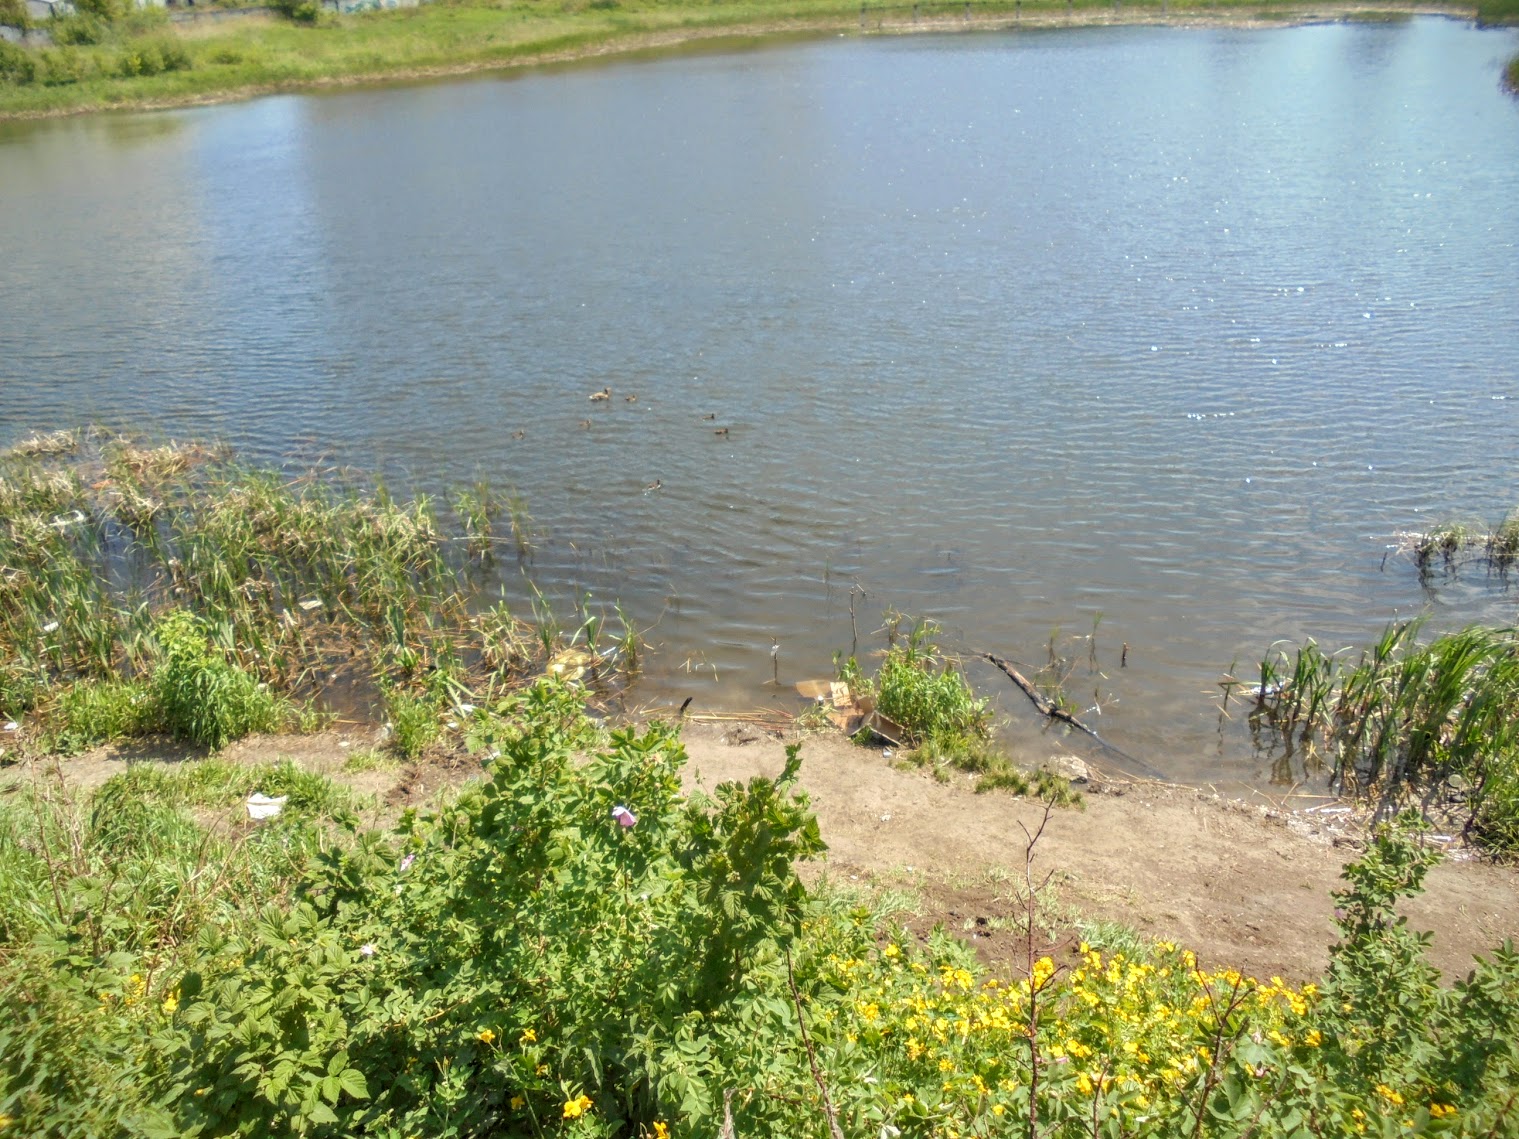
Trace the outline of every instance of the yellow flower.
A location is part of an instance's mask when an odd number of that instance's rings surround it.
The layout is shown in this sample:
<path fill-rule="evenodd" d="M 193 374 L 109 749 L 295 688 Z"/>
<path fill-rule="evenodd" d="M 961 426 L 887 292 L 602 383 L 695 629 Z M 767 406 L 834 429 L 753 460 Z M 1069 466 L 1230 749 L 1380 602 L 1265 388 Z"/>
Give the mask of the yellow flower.
<path fill-rule="evenodd" d="M 13 1117 L 6 1114 L 0 1114 L 0 1130 L 6 1130 L 13 1121 Z"/>
<path fill-rule="evenodd" d="M 529 1028 L 523 1031 L 519 1038 L 519 1045 L 525 1045 L 537 1041 L 535 1029 Z"/>
<path fill-rule="evenodd" d="M 900 952 L 899 947 L 893 943 L 884 947 L 882 951 L 883 956 L 889 959 L 898 957 Z"/>
<path fill-rule="evenodd" d="M 993 1115 L 1000 1117 L 1005 1113 L 1005 1107 L 1001 1103 L 993 1105 L 992 1110 Z"/>
<path fill-rule="evenodd" d="M 666 1123 L 657 1120 L 654 1125 L 653 1132 L 654 1139 L 668 1139 L 669 1132 Z"/>
<path fill-rule="evenodd" d="M 1394 1105 L 1402 1105 L 1404 1101 L 1402 1096 L 1397 1092 L 1384 1084 L 1378 1084 L 1375 1091 Z"/>
<path fill-rule="evenodd" d="M 489 1045 L 496 1039 L 496 1035 L 493 1030 L 487 1028 L 477 1032 L 477 1038 L 482 1042 Z"/>
<path fill-rule="evenodd" d="M 1310 1047 L 1319 1047 L 1322 1038 L 1319 1030 L 1311 1030 L 1305 1037 L 1304 1042 Z"/>
<path fill-rule="evenodd" d="M 535 1070 L 536 1075 L 540 1076 L 547 1076 L 549 1069 L 547 1064 L 538 1064 Z"/>
<path fill-rule="evenodd" d="M 163 1000 L 161 1007 L 163 1012 L 168 1015 L 174 1014 L 179 1006 L 179 1002 L 176 996 L 171 994 Z"/>
<path fill-rule="evenodd" d="M 1429 1107 L 1430 1115 L 1434 1118 L 1441 1118 L 1448 1115 L 1454 1114 L 1456 1110 L 1454 1106 L 1436 1103 L 1432 1103 Z"/>
<path fill-rule="evenodd" d="M 525 1098 L 520 1095 L 514 1095 L 510 1101 L 510 1106 L 512 1110 L 519 1110 L 525 1105 Z"/>
<path fill-rule="evenodd" d="M 578 1118 L 586 1113 L 592 1106 L 589 1098 L 582 1093 L 572 1100 L 566 1101 L 563 1107 L 563 1118 L 568 1119 Z"/>

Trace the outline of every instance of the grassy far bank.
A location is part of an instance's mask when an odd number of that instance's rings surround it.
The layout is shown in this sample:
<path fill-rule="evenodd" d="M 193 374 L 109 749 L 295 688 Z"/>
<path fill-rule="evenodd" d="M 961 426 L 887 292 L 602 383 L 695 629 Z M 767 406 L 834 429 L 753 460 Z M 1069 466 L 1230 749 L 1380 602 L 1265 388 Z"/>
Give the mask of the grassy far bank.
<path fill-rule="evenodd" d="M 893 0 L 862 5 L 856 0 L 521 0 L 439 2 L 412 9 L 342 16 L 305 10 L 312 22 L 272 15 L 172 25 L 163 11 L 136 12 L 111 20 L 107 0 L 99 0 L 108 19 L 84 16 L 53 25 L 59 42 L 52 47 L 23 49 L 0 44 L 0 117 L 32 116 L 131 106 L 154 107 L 232 98 L 268 91 L 502 67 L 635 49 L 707 36 L 914 26 L 916 22 L 962 26 L 968 22 L 1098 22 L 1182 19 L 1287 20 L 1324 12 L 1326 7 L 1283 2 L 1132 0 L 975 0 L 969 5 L 951 0 Z M 1333 4 L 1327 10 L 1351 12 L 1365 5 Z M 1448 10 L 1469 16 L 1472 8 L 1455 4 Z"/>

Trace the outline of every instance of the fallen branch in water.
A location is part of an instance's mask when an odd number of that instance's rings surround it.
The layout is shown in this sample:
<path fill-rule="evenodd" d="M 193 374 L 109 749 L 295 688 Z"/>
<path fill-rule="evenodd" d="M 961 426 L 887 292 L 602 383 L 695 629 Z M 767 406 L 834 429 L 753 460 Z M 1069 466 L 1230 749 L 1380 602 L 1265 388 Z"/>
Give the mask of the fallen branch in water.
<path fill-rule="evenodd" d="M 1145 778 L 1166 781 L 1164 776 L 1151 766 L 1131 756 L 1108 743 L 1094 730 L 1082 722 L 1075 716 L 1038 691 L 1034 684 L 1030 681 L 1009 662 L 989 652 L 981 652 L 981 656 L 1002 671 L 1029 699 L 1040 713 L 1048 718 L 1064 723 L 1086 734 L 1106 751 L 1119 758 L 1135 772 Z"/>

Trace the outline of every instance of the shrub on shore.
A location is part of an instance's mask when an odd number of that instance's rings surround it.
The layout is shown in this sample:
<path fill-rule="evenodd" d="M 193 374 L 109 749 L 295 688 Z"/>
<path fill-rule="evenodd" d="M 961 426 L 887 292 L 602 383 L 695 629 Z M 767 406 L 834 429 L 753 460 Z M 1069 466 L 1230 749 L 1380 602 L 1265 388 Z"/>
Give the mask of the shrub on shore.
<path fill-rule="evenodd" d="M 1425 941 L 1393 914 L 1433 861 L 1410 821 L 1381 831 L 1337 898 L 1341 939 L 1322 982 L 1298 986 L 1205 967 L 1175 944 L 1082 945 L 1055 960 L 1028 943 L 1025 968 L 991 977 L 963 945 L 938 935 L 921 944 L 897 932 L 867 897 L 800 882 L 796 865 L 823 850 L 816 823 L 799 791 L 796 750 L 779 776 L 683 797 L 677 729 L 621 732 L 580 760 L 589 732 L 574 685 L 546 679 L 476 726 L 476 744 L 499 752 L 486 781 L 433 816 L 408 816 L 392 835 L 316 830 L 310 805 L 232 839 L 205 832 L 179 808 L 209 793 L 199 780 L 128 774 L 84 805 L 38 792 L 0 807 L 0 1116 L 19 1134 L 410 1136 L 910 1136 L 1321 1136 L 1503 1133 L 1519 1102 L 1519 954 L 1505 945 L 1457 987 L 1443 988 L 1421 957 Z"/>

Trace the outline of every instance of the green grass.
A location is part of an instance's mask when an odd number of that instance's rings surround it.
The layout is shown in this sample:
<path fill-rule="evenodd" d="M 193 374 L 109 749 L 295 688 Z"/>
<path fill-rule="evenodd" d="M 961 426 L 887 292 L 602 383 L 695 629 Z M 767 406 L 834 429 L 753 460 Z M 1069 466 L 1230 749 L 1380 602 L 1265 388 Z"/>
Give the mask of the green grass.
<path fill-rule="evenodd" d="M 151 690 L 141 681 L 113 679 L 83 680 L 62 687 L 44 716 L 42 749 L 53 754 L 72 755 L 102 744 L 152 731 L 157 717 Z"/>
<path fill-rule="evenodd" d="M 154 1065 L 151 1038 L 177 1004 L 178 987 L 187 970 L 223 960 L 229 938 L 252 933 L 265 909 L 283 904 L 333 838 L 325 821 L 346 809 L 347 793 L 288 764 L 243 767 L 212 762 L 175 765 L 136 764 L 89 795 L 80 795 L 61 782 L 25 785 L 0 802 L 0 1114 L 21 1125 L 18 1134 L 119 1135 L 139 1133 L 123 1126 L 122 1114 L 146 1109 L 143 1081 Z M 191 817 L 190 808 L 233 805 L 252 790 L 291 795 L 285 812 L 269 822 L 208 829 Z M 40 1113 L 50 1117 L 50 1127 L 28 1127 Z"/>
<path fill-rule="evenodd" d="M 313 26 L 274 16 L 237 19 L 214 24 L 170 25 L 151 13 L 111 26 L 96 42 L 58 46 L 14 65 L 34 73 L 28 82 L 0 56 L 0 117 L 180 103 L 320 85 L 518 65 L 702 36 L 909 26 L 915 21 L 912 3 L 867 4 L 863 15 L 857 0 L 608 0 L 552 4 L 539 0 L 501 0 L 497 2 L 438 2 L 418 8 L 341 16 L 323 14 Z M 1022 20 L 1064 22 L 1068 11 L 1064 0 L 978 0 L 970 6 L 975 20 L 1011 19 L 1016 7 Z M 1297 13 L 1296 4 L 1223 2 L 1168 5 L 1171 14 Z M 963 21 L 966 5 L 935 0 L 916 6 L 921 20 Z M 1071 20 L 1114 19 L 1113 4 L 1085 0 L 1069 8 Z M 1123 19 L 1154 18 L 1162 9 L 1162 0 L 1129 1 L 1122 6 Z"/>
<path fill-rule="evenodd" d="M 322 776 L 305 771 L 287 759 L 275 763 L 243 764 L 213 759 L 179 764 L 139 763 L 130 765 L 125 773 L 112 777 L 95 796 L 98 811 L 101 804 L 140 801 L 175 810 L 194 807 L 227 808 L 242 804 L 254 792 L 273 797 L 289 797 L 279 818 L 327 821 L 344 817 L 354 806 L 352 793 Z"/>
<path fill-rule="evenodd" d="M 1476 11 L 1478 22 L 1482 24 L 1508 24 L 1519 23 L 1519 0 L 1478 0 Z"/>
<path fill-rule="evenodd" d="M 355 749 L 346 757 L 341 770 L 346 774 L 361 774 L 371 772 L 392 770 L 399 766 L 398 760 L 380 749 L 372 748 Z"/>

